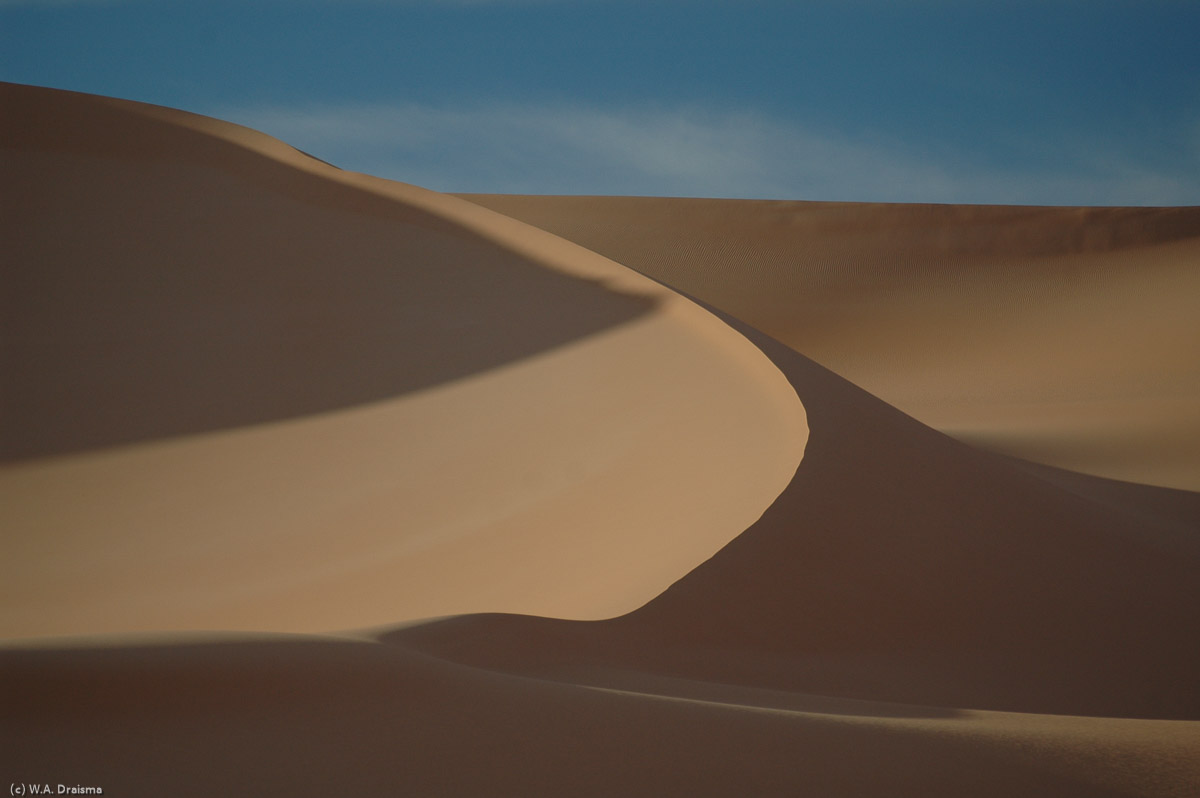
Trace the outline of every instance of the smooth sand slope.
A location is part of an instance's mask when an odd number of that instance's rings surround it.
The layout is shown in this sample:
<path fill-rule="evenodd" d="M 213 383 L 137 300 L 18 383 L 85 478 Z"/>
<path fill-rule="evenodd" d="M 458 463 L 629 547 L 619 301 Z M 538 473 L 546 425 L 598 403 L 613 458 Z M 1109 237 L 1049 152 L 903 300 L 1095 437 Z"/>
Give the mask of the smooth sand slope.
<path fill-rule="evenodd" d="M 459 200 L 341 172 L 253 131 L 164 109 L 12 86 L 5 89 L 5 174 L 4 415 L 0 513 L 8 555 L 0 566 L 0 634 L 8 636 L 183 629 L 329 630 L 461 612 L 496 610 L 585 618 L 618 614 L 646 602 L 753 522 L 789 481 L 801 457 L 806 431 L 796 394 L 758 349 L 693 304 L 602 257 Z"/>
<path fill-rule="evenodd" d="M 767 235 L 762 211 L 828 211 L 858 229 L 881 264 L 891 235 L 898 265 L 918 256 L 930 224 L 887 233 L 889 216 L 933 214 L 944 234 L 1004 260 L 1015 293 L 1021 263 L 1046 314 L 1037 258 L 1074 237 L 1074 212 L 1105 242 L 1097 258 L 1128 251 L 1178 289 L 1194 276 L 1173 247 L 1187 247 L 1188 211 L 1042 211 L 707 203 L 710 225 L 677 214 L 688 201 L 487 198 L 615 260 L 460 199 L 341 172 L 249 130 L 165 109 L 26 87 L 4 86 L 4 374 L 0 636 L 0 763 L 11 781 L 104 787 L 106 794 L 473 795 L 1194 796 L 1200 784 L 1200 493 L 1089 476 L 970 447 L 914 419 L 755 327 L 769 328 L 768 309 L 808 331 L 852 333 L 854 278 L 827 268 L 843 307 L 773 294 L 789 271 L 735 254 L 759 247 L 847 246 L 826 230 Z M 885 314 L 842 349 L 847 362 L 977 422 L 1010 398 L 995 383 L 957 371 L 882 366 L 926 337 L 968 346 L 943 304 L 963 290 L 948 261 L 942 277 L 915 267 L 881 288 L 882 264 L 860 282 L 863 303 Z M 1179 348 L 1150 363 L 1112 349 L 1111 373 L 1145 373 L 1137 403 L 1188 397 Z M 1188 340 L 1200 326 L 1178 309 L 1190 300 L 1146 289 L 1130 307 L 1116 282 L 1083 281 L 1112 288 L 1127 332 L 1137 312 Z M 1133 447 L 1171 485 L 1193 455 L 1156 454 L 1145 435 Z M 1009 386 L 1050 425 L 1046 383 L 1014 378 Z M 612 221 L 637 204 L 664 228 L 661 240 Z M 1064 392 L 1084 392 L 1088 376 L 1063 354 Z M 616 262 L 620 261 L 721 308 L 711 312 Z M 999 330 L 977 357 L 995 365 L 1010 339 Z M 1186 430 L 1183 411 L 1164 422 Z"/>
<path fill-rule="evenodd" d="M 1048 208 L 636 198 L 467 195 L 473 201 L 550 230 L 721 308 L 823 364 L 931 426 L 985 448 L 1069 469 L 1116 478 L 1192 490 L 1200 489 L 1200 326 L 1195 322 L 1200 285 L 1200 208 Z"/>

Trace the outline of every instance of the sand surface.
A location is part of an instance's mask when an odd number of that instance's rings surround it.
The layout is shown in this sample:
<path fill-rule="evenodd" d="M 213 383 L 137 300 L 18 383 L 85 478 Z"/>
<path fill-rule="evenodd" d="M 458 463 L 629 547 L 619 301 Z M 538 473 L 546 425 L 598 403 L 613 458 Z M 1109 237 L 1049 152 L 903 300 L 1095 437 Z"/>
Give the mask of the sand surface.
<path fill-rule="evenodd" d="M 728 312 L 819 362 L 930 426 L 988 450 L 1086 473 L 1195 491 L 1200 489 L 1200 336 L 1195 298 L 1200 292 L 1200 208 L 1051 208 L 639 198 L 465 195 L 473 201 L 557 233 Z"/>
<path fill-rule="evenodd" d="M 0 237 L 5 251 L 0 309 L 0 764 L 9 782 L 101 787 L 110 795 L 449 795 L 1196 796 L 1200 784 L 1200 210 L 962 207 L 583 197 L 451 196 L 339 170 L 257 132 L 181 111 L 0 83 Z"/>

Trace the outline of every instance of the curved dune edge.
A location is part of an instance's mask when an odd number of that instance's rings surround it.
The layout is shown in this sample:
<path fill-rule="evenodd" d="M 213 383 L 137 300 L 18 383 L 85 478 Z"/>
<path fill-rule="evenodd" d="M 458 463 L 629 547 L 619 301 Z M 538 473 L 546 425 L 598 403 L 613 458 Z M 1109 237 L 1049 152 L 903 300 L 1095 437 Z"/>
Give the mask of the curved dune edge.
<path fill-rule="evenodd" d="M 1200 495 L 1036 468 L 966 446 L 926 427 L 787 348 L 743 327 L 791 380 L 809 413 L 810 441 L 796 477 L 760 521 L 650 603 L 621 618 L 586 625 L 498 615 L 443 620 L 383 634 L 381 638 L 481 666 L 519 669 L 536 650 L 549 672 L 586 673 L 598 662 L 615 670 L 660 673 L 702 681 L 920 705 L 1077 715 L 1200 720 L 1200 698 L 1193 675 L 1200 667 L 1200 642 L 1187 631 L 1200 623 L 1200 537 Z"/>
<path fill-rule="evenodd" d="M 609 197 L 461 196 L 564 236 L 728 312 L 819 362 L 916 418 L 973 445 L 1037 462 L 1111 478 L 1189 490 L 1200 490 L 1200 372 L 1193 366 L 1200 336 L 1195 297 L 1200 294 L 1200 208 L 1052 208 Z"/>
<path fill-rule="evenodd" d="M 600 256 L 461 200 L 334 169 L 254 131 L 169 109 L 7 85 L 9 159 L 4 169 L 22 202 L 6 216 L 5 240 L 15 243 L 5 310 L 8 385 L 5 436 L 15 454 L 0 472 L 0 526 L 11 531 L 0 571 L 0 634 L 7 637 L 209 629 L 321 631 L 457 613 L 502 610 L 572 618 L 607 617 L 642 605 L 753 522 L 793 475 L 807 438 L 802 407 L 789 384 L 758 349 L 692 302 Z"/>

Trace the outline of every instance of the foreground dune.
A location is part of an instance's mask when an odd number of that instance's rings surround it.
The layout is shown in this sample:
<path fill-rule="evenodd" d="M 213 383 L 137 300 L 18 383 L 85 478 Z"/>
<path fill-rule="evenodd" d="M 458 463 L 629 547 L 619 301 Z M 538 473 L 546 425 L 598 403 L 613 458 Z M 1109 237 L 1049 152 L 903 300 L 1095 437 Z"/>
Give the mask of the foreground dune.
<path fill-rule="evenodd" d="M 586 618 L 626 612 L 651 598 L 750 524 L 788 483 L 802 454 L 806 430 L 796 394 L 758 349 L 693 304 L 618 265 L 553 237 L 452 198 L 340 172 L 253 131 L 167 110 L 11 86 L 5 185 L 15 187 L 3 223 L 12 258 L 6 262 L 5 327 L 5 469 L 0 475 L 0 519 L 15 555 L 0 566 L 0 633 L 8 636 L 184 629 L 327 630 L 463 612 L 498 610 Z"/>
<path fill-rule="evenodd" d="M 1181 489 L 1195 473 L 1193 368 L 1196 215 L 1185 209 L 1099 211 L 888 207 L 636 199 L 452 197 L 339 171 L 250 130 L 166 109 L 28 87 L 4 86 L 5 201 L 4 412 L 0 505 L 5 551 L 0 598 L 0 731 L 9 781 L 102 786 L 107 794 L 655 795 L 1196 795 L 1200 781 L 1200 494 Z M 1108 314 L 1114 346 L 1072 350 Z M 1054 415 L 1058 401 L 1097 405 L 1072 427 Z M 1064 311 L 1055 284 L 1091 292 Z M 819 268 L 786 269 L 797 253 L 820 253 Z M 1059 329 L 1047 351 L 1022 348 Z M 895 406 L 988 449 L 953 439 Z M 1147 414 L 1122 428 L 1116 409 Z"/>

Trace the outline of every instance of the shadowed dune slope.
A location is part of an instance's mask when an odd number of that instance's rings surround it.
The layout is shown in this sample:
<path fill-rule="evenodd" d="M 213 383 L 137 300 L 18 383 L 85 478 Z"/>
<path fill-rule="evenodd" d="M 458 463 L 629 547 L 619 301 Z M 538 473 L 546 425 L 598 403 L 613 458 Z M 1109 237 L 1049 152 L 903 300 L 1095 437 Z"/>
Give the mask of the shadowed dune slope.
<path fill-rule="evenodd" d="M 1200 488 L 1200 306 L 1200 208 L 1051 208 L 642 198 L 463 195 L 481 204 L 552 231 L 708 302 L 755 326 L 935 428 L 989 449 L 1056 466 L 1126 480 L 1194 490 Z"/>
<path fill-rule="evenodd" d="M 0 472 L 0 519 L 6 551 L 0 561 L 0 634 L 11 636 L 186 629 L 327 630 L 494 608 L 567 617 L 601 617 L 636 608 L 743 530 L 783 489 L 801 457 L 806 431 L 796 394 L 760 351 L 689 301 L 587 250 L 460 200 L 335 169 L 254 131 L 185 113 L 127 102 L 11 85 L 2 89 L 4 160 L 3 426 L 6 465 Z"/>
<path fill-rule="evenodd" d="M 791 765 L 776 764 L 769 745 L 761 747 L 742 772 L 755 788 L 776 795 L 806 789 L 834 795 L 1190 795 L 1200 788 L 1200 645 L 1193 631 L 1200 626 L 1200 494 L 1062 472 L 974 449 L 920 424 L 780 344 L 741 326 L 789 377 L 806 407 L 811 437 L 796 478 L 759 522 L 648 605 L 618 619 L 586 623 L 501 615 L 469 616 L 411 625 L 378 635 L 380 641 L 491 671 L 644 699 L 649 705 L 616 735 L 627 740 L 658 708 L 703 706 L 739 712 L 794 721 L 774 733 L 794 746 Z M 697 767 L 719 784 L 730 762 L 719 755 Z M 689 773 L 692 767 L 671 754 L 668 760 Z M 725 725 L 707 732 L 723 740 Z M 839 732 L 853 730 L 841 750 Z"/>
<path fill-rule="evenodd" d="M 316 638 L 185 641 L 108 650 L 6 652 L 0 655 L 0 688 L 6 707 L 0 735 L 7 758 L 30 781 L 104 786 L 106 794 L 150 796 L 167 792 L 183 796 L 284 794 L 304 796 L 370 792 L 398 795 L 497 796 L 821 795 L 842 798 L 869 796 L 1041 796 L 1093 798 L 1190 795 L 1200 778 L 1194 753 L 1200 742 L 1197 724 L 966 712 L 931 714 L 921 708 L 764 693 L 734 693 L 678 682 L 603 688 L 487 671 L 433 659 L 405 648 Z"/>

